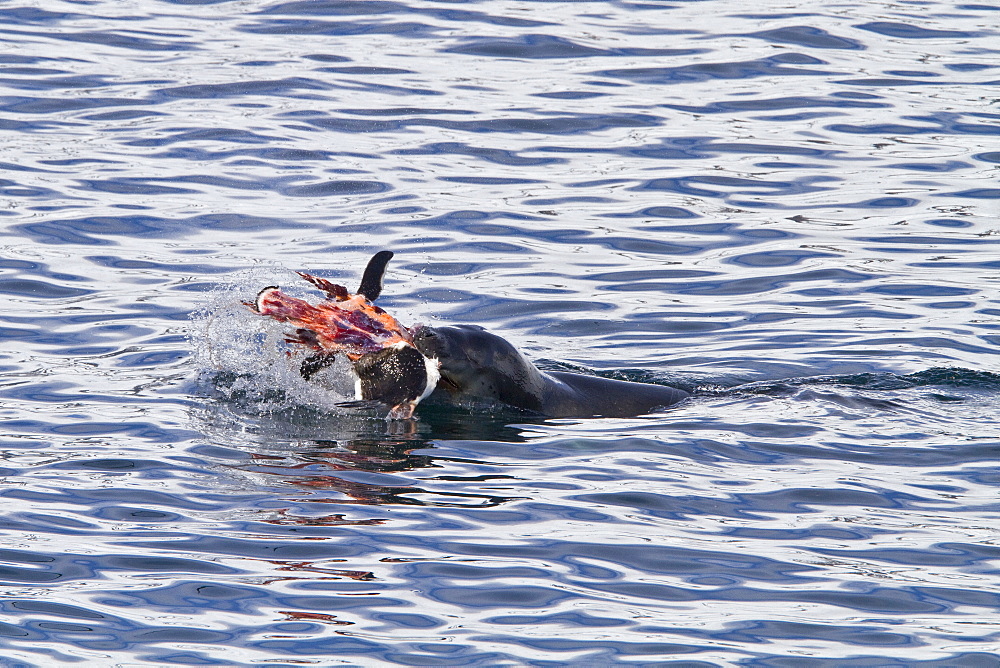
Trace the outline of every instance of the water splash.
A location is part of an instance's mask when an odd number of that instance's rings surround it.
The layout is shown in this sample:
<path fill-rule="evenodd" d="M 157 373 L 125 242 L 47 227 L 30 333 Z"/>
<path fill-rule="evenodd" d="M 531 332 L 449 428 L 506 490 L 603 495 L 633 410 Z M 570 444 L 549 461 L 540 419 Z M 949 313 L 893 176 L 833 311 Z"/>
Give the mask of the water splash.
<path fill-rule="evenodd" d="M 308 382 L 299 374 L 299 367 L 306 354 L 302 347 L 286 343 L 287 326 L 270 318 L 262 317 L 247 306 L 263 287 L 280 285 L 290 294 L 316 298 L 293 271 L 277 267 L 256 267 L 239 273 L 211 293 L 205 305 L 192 314 L 190 337 L 199 374 L 214 395 L 251 412 L 275 413 L 304 406 L 342 414 L 336 403 L 354 399 L 353 381 L 346 360 L 340 360 L 317 373 Z"/>

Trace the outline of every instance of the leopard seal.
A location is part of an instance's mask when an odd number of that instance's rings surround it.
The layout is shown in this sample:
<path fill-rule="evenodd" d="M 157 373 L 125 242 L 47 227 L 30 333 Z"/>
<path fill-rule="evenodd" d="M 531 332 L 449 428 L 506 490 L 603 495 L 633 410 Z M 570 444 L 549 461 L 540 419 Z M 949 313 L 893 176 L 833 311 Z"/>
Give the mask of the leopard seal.
<path fill-rule="evenodd" d="M 410 419 L 422 399 L 435 396 L 453 401 L 496 402 L 550 417 L 630 417 L 645 414 L 676 404 L 690 395 L 683 390 L 667 386 L 618 380 L 571 372 L 545 372 L 539 369 L 506 340 L 474 324 L 434 327 L 420 325 L 406 330 L 406 340 L 351 358 L 351 368 L 355 381 L 355 400 L 337 404 L 346 407 L 390 406 L 389 419 Z M 385 313 L 374 302 L 382 294 L 384 273 L 394 254 L 390 251 L 381 251 L 370 258 L 357 293 L 368 302 L 373 313 Z M 301 361 L 299 373 L 307 381 L 334 361 L 338 352 L 323 349 L 315 332 L 301 327 L 289 341 L 308 345 L 316 351 Z M 336 298 L 349 298 L 347 289 L 302 273 L 305 278 Z M 267 302 L 279 288 L 272 286 L 260 291 L 254 309 L 271 316 Z"/>

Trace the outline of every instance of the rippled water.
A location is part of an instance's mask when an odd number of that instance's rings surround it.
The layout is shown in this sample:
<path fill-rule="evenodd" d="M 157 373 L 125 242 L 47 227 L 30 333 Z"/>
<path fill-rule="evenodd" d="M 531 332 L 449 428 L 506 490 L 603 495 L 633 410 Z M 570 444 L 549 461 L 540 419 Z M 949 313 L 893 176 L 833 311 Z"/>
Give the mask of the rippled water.
<path fill-rule="evenodd" d="M 4 665 L 513 665 L 1000 666 L 997 519 L 1000 389 L 998 20 L 993 3 L 893 2 L 344 2 L 31 0 L 0 4 L 1 274 L 2 469 L 0 651 Z M 685 387 L 696 396 L 662 414 L 631 419 L 548 420 L 494 410 L 425 406 L 415 427 L 335 410 L 283 368 L 265 328 L 237 303 L 270 281 L 292 285 L 296 268 L 354 283 L 372 251 L 395 250 L 381 303 L 405 323 L 478 323 L 509 339 L 542 365 Z"/>

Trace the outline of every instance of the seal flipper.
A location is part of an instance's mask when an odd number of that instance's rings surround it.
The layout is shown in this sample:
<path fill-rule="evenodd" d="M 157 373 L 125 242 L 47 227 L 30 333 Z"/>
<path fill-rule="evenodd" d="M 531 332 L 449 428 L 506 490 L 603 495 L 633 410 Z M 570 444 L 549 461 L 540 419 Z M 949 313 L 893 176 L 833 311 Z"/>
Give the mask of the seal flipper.
<path fill-rule="evenodd" d="M 388 263 L 394 255 L 393 252 L 387 250 L 376 253 L 369 261 L 364 272 L 361 283 L 357 291 L 357 293 L 365 296 L 370 302 L 374 302 L 380 295 L 383 287 L 383 277 Z"/>

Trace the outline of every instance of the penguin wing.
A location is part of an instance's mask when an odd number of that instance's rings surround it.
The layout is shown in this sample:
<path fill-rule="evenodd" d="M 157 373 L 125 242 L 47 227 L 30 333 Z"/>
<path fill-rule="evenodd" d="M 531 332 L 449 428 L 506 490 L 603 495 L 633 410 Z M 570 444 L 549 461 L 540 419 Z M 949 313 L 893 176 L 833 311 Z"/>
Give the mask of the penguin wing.
<path fill-rule="evenodd" d="M 393 252 L 385 250 L 377 253 L 370 259 L 363 274 L 362 281 L 356 293 L 365 296 L 370 302 L 374 302 L 380 295 L 383 287 L 383 278 L 388 263 L 394 255 Z"/>

